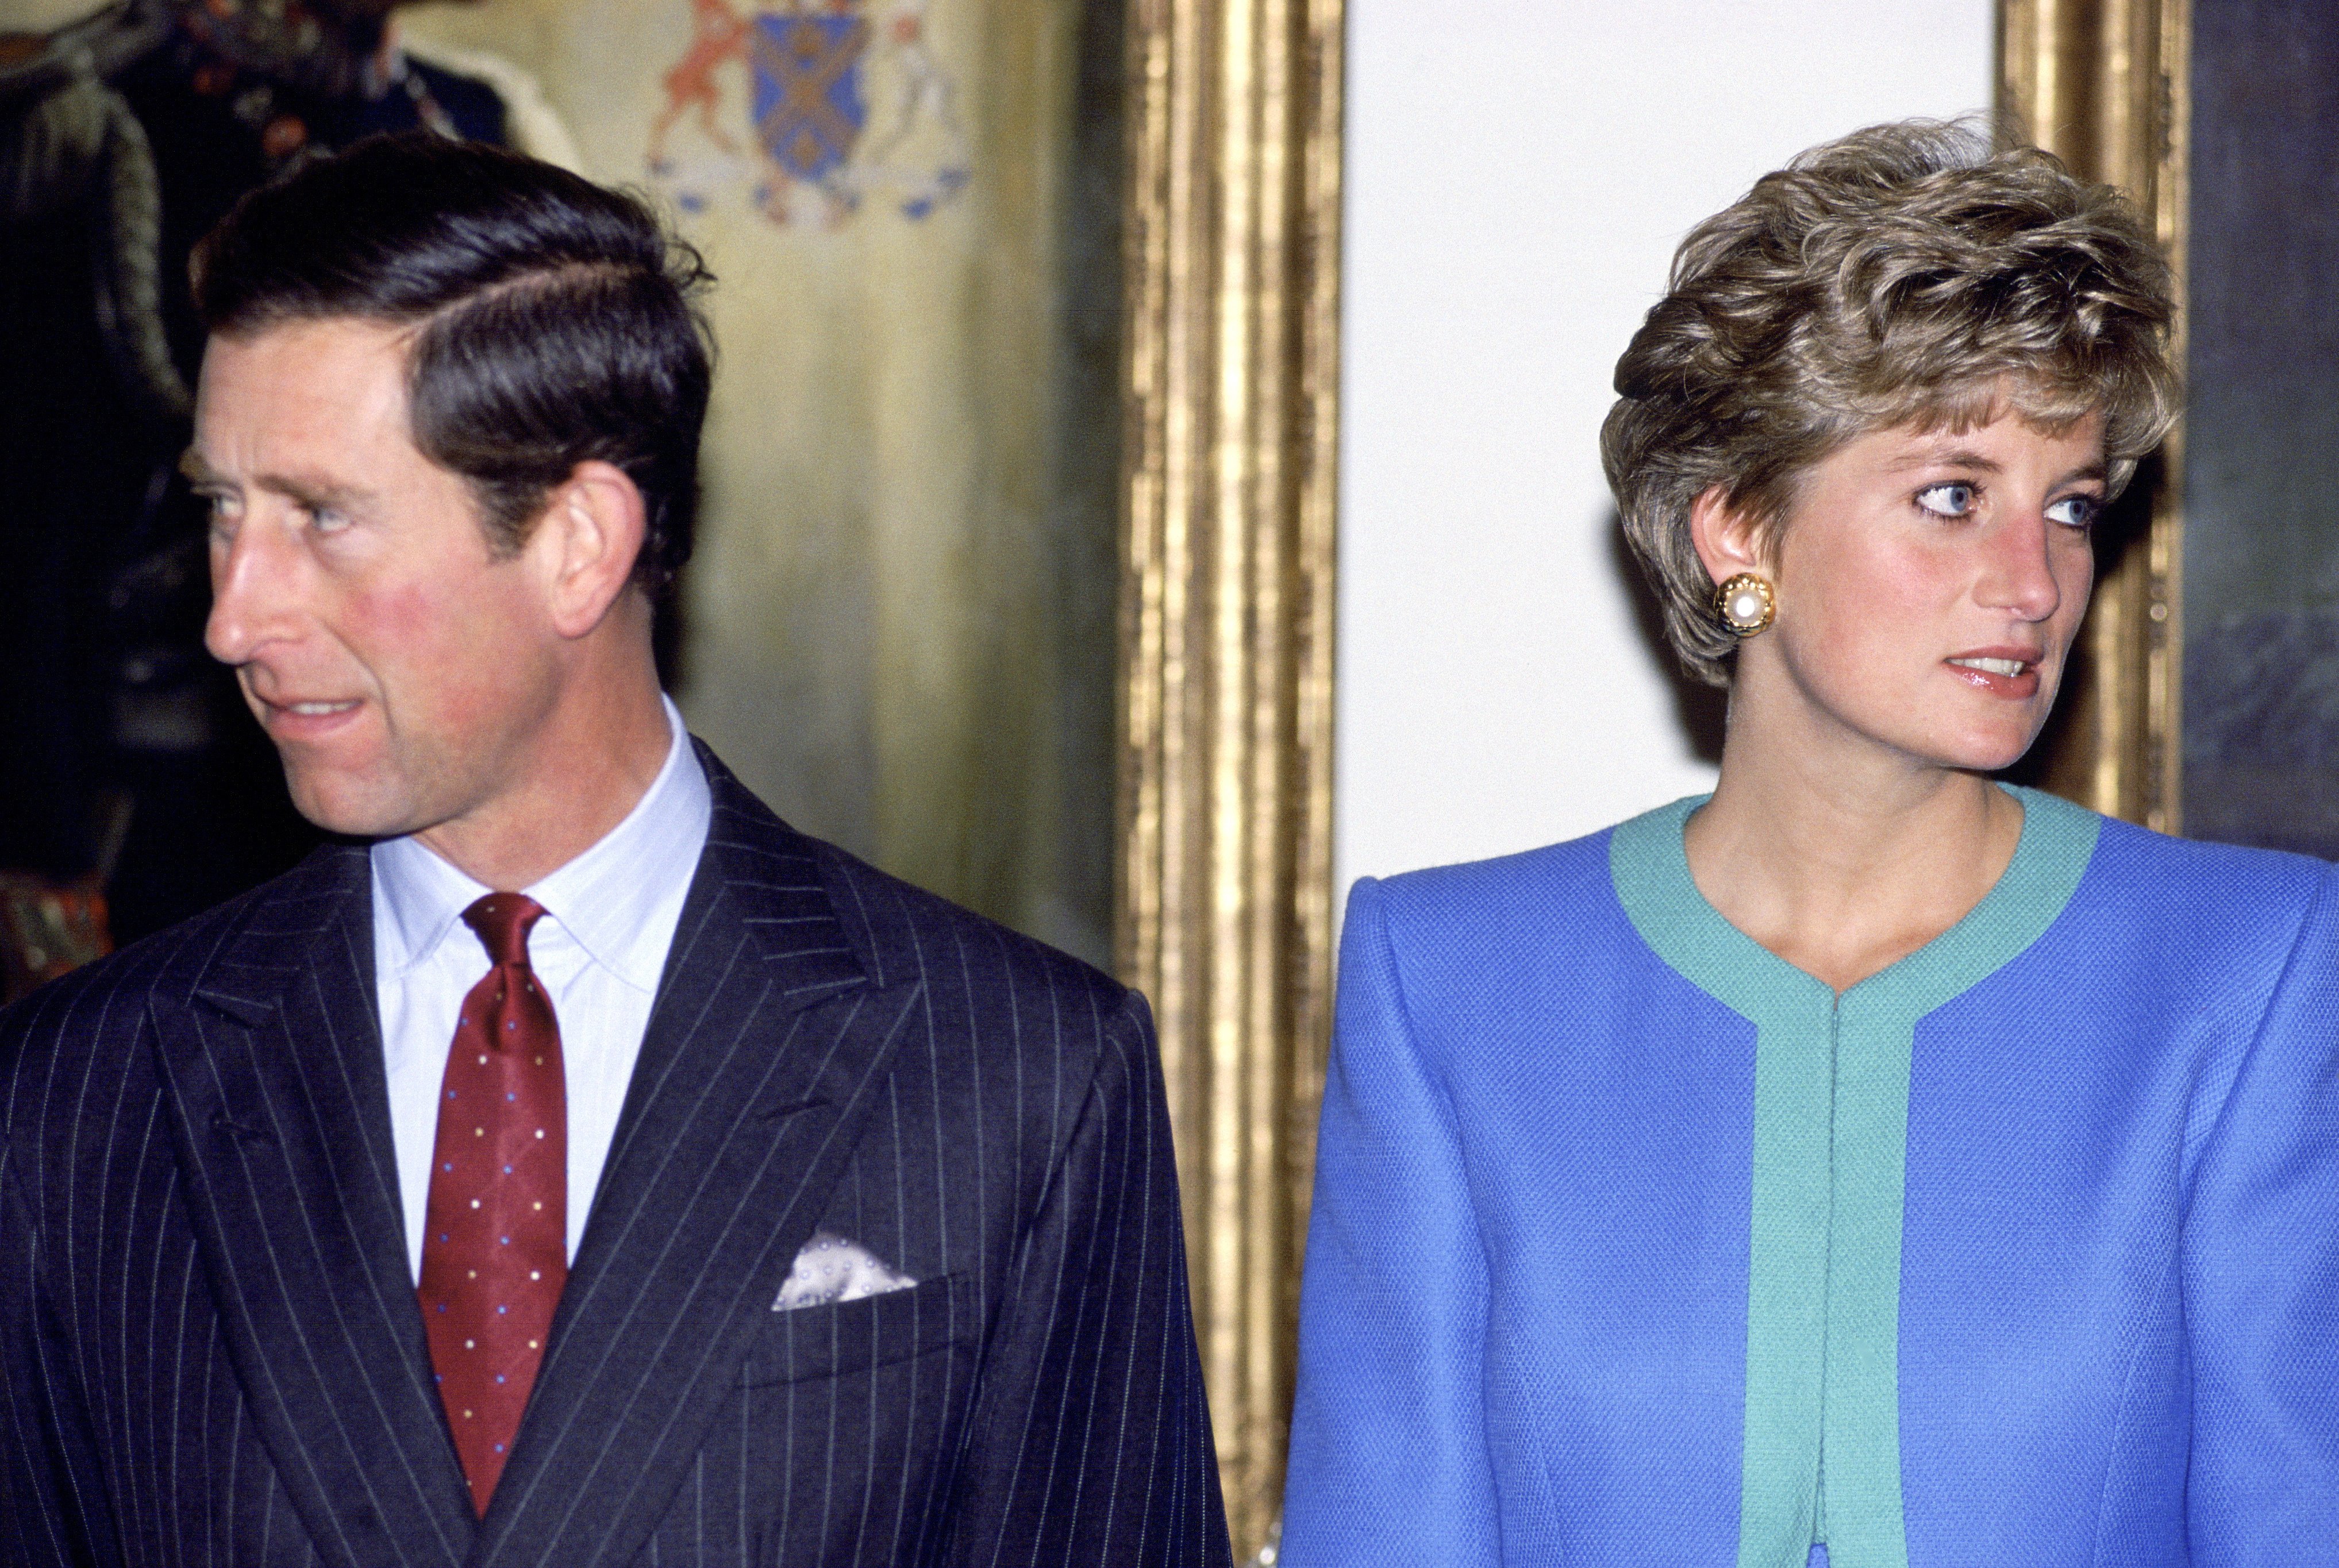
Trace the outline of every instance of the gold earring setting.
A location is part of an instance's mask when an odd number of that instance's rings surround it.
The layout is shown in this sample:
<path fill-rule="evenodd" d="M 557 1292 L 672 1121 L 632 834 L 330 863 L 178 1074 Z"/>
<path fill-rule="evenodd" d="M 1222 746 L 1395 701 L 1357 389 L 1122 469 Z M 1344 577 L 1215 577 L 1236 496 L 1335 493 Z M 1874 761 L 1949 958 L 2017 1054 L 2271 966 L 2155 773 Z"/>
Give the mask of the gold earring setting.
<path fill-rule="evenodd" d="M 1775 616 L 1775 600 L 1772 586 L 1761 577 L 1741 572 L 1724 580 L 1717 588 L 1713 603 L 1715 614 L 1722 625 L 1742 639 L 1756 636 L 1772 625 Z"/>

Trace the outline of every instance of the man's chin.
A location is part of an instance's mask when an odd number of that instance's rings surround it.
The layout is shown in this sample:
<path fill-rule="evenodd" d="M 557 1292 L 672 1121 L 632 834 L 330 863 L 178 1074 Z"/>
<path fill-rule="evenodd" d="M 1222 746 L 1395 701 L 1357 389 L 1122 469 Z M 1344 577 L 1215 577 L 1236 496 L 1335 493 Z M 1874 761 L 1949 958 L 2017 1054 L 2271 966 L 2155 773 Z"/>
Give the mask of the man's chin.
<path fill-rule="evenodd" d="M 381 792 L 353 784 L 344 778 L 318 778 L 302 770 L 287 767 L 287 783 L 292 804 L 302 817 L 325 833 L 350 838 L 377 839 L 398 837 L 414 831 L 410 804 L 401 799 L 385 799 Z"/>

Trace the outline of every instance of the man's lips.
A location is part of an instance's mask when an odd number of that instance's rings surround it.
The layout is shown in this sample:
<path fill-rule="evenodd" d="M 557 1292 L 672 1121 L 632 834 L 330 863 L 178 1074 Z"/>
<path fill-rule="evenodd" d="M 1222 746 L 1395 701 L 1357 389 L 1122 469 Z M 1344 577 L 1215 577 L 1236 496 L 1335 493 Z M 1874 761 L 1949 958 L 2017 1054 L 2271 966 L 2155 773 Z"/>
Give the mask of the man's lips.
<path fill-rule="evenodd" d="M 263 726 L 272 735 L 281 739 L 312 738 L 340 728 L 362 705 L 362 699 L 318 697 L 281 698 L 257 697 L 262 711 Z"/>

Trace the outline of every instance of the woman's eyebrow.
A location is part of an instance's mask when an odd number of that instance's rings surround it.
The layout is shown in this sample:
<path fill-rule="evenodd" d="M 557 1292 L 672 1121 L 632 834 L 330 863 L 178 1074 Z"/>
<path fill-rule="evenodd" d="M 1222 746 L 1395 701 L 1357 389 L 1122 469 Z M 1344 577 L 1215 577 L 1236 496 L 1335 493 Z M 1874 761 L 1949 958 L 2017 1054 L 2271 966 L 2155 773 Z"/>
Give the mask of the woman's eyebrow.
<path fill-rule="evenodd" d="M 1978 451 L 1965 448 L 1946 448 L 1935 446 L 1907 452 L 1893 460 L 1890 466 L 1895 472 L 1926 468 L 1947 467 L 1995 475 L 2003 472 L 2002 464 Z"/>

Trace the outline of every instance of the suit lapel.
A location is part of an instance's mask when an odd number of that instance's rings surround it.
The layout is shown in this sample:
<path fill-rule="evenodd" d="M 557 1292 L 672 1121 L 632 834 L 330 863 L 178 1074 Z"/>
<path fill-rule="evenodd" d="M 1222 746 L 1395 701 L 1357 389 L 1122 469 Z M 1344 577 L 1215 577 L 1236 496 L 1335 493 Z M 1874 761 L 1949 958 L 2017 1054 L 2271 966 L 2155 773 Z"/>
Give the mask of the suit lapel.
<path fill-rule="evenodd" d="M 261 895 L 238 928 L 185 981 L 156 992 L 186 1000 L 155 1004 L 157 1038 L 189 1205 L 237 1371 L 280 1477 L 322 1557 L 334 1564 L 459 1563 L 478 1530 L 437 1400 L 405 1251 L 371 971 L 370 870 L 362 849 L 330 847 Z"/>
<path fill-rule="evenodd" d="M 687 899 L 608 1159 L 525 1419 L 471 1560 L 476 1563 L 586 1565 L 629 1563 L 666 1508 L 846 1161 L 895 1044 L 918 1012 L 921 988 L 877 984 L 856 955 L 832 905 L 810 843 L 767 812 L 702 750 L 716 801 L 710 839 Z"/>

